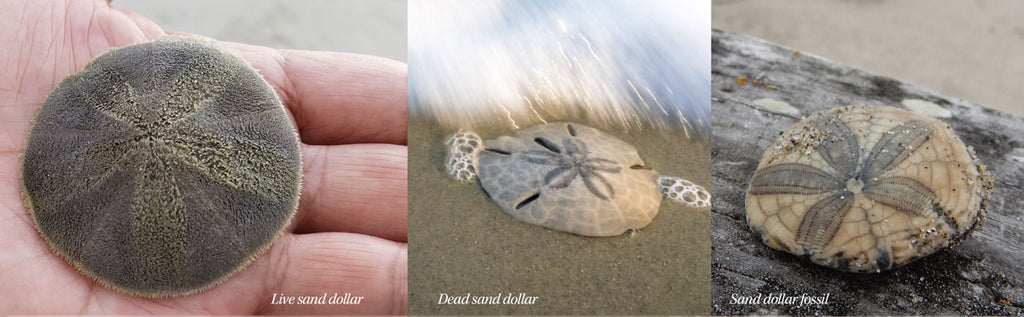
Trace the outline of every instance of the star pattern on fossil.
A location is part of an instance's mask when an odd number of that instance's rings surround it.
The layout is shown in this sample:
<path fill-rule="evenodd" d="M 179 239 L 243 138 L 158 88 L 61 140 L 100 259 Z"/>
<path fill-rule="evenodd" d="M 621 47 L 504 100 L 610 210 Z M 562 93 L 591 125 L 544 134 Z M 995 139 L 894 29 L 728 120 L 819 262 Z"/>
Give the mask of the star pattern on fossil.
<path fill-rule="evenodd" d="M 812 145 L 834 172 L 830 172 L 805 164 L 787 163 L 769 166 L 757 171 L 751 181 L 749 192 L 754 195 L 769 194 L 794 194 L 809 195 L 822 194 L 821 199 L 811 205 L 802 219 L 796 234 L 796 242 L 808 251 L 820 251 L 833 239 L 842 224 L 847 212 L 852 208 L 857 197 L 865 197 L 877 203 L 909 215 L 924 216 L 934 212 L 933 202 L 936 197 L 932 190 L 916 180 L 903 176 L 889 175 L 891 170 L 900 164 L 931 138 L 933 132 L 927 123 L 920 121 L 909 121 L 886 131 L 861 162 L 861 150 L 856 135 L 835 115 L 816 122 L 810 133 L 819 135 L 818 141 Z"/>
<path fill-rule="evenodd" d="M 590 192 L 601 199 L 608 200 L 614 197 L 614 190 L 609 182 L 601 172 L 610 173 L 618 173 L 622 170 L 615 161 L 592 156 L 584 142 L 575 138 L 568 138 L 563 141 L 562 148 L 544 138 L 537 138 L 535 141 L 542 146 L 544 150 L 532 150 L 524 152 L 523 159 L 527 162 L 535 164 L 555 166 L 556 167 L 544 175 L 544 184 L 552 188 L 565 188 L 572 184 L 579 177 Z"/>

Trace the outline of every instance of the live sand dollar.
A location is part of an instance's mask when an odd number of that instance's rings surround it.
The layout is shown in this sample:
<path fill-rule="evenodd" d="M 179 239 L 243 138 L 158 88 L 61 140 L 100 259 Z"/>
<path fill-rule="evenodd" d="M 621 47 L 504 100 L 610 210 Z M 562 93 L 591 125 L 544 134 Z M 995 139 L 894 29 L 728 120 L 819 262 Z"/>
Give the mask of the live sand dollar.
<path fill-rule="evenodd" d="M 297 133 L 272 87 L 244 61 L 212 45 L 196 40 L 172 37 L 116 49 L 95 58 L 83 70 L 67 77 L 52 91 L 34 119 L 24 154 L 22 177 L 24 199 L 41 235 L 52 249 L 83 273 L 114 290 L 146 297 L 176 296 L 207 290 L 248 265 L 281 235 L 297 209 L 302 169 Z"/>
<path fill-rule="evenodd" d="M 746 217 L 751 228 L 770 247 L 806 257 L 815 263 L 839 270 L 855 272 L 878 272 L 896 268 L 960 242 L 983 223 L 992 182 L 984 167 L 947 124 L 910 112 L 890 107 L 875 107 L 858 105 L 822 111 L 811 115 L 784 132 L 765 153 L 750 182 L 746 197 Z"/>

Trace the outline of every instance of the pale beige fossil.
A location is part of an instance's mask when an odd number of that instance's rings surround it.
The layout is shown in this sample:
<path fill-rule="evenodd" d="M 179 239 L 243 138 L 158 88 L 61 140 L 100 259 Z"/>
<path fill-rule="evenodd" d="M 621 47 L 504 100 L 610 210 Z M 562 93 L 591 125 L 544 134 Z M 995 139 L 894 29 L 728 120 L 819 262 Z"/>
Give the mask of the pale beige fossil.
<path fill-rule="evenodd" d="M 845 271 L 876 272 L 896 268 L 960 242 L 983 223 L 992 183 L 983 166 L 947 124 L 900 109 L 857 105 L 818 112 L 799 122 L 779 136 L 775 144 L 767 150 L 750 182 L 746 198 L 746 214 L 749 225 L 770 247 L 806 257 L 818 264 Z"/>

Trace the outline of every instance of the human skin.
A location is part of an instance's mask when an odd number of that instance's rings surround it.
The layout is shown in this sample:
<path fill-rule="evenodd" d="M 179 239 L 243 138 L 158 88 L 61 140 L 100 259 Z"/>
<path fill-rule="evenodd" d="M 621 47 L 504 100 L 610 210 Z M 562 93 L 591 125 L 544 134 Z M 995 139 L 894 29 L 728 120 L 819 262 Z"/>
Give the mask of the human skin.
<path fill-rule="evenodd" d="M 382 58 L 345 53 L 281 50 L 235 43 L 213 42 L 252 64 L 275 89 L 299 129 L 303 159 L 303 186 L 297 214 L 283 236 L 271 248 L 248 267 L 212 289 L 194 295 L 160 299 L 133 297 L 99 285 L 52 252 L 37 231 L 21 197 L 20 161 L 33 116 L 53 88 L 68 75 L 82 69 L 93 58 L 114 48 L 147 41 L 169 34 L 195 36 L 167 32 L 142 16 L 114 8 L 102 0 L 11 0 L 0 2 L 0 75 L 0 251 L 0 314 L 406 314 L 407 233 L 406 64 Z M 360 305 L 272 305 L 271 298 L 275 295 L 314 296 L 350 293 L 365 297 Z"/>

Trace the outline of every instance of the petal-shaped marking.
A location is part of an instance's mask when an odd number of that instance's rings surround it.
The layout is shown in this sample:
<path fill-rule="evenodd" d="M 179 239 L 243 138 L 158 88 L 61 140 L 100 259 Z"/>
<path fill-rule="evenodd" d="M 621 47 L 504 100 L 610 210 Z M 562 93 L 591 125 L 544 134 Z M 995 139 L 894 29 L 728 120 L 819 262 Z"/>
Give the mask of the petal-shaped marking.
<path fill-rule="evenodd" d="M 544 184 L 549 186 L 553 188 L 563 188 L 568 186 L 576 177 L 578 172 L 572 168 L 560 167 L 556 167 L 547 173 L 544 178 Z"/>
<path fill-rule="evenodd" d="M 929 140 L 932 134 L 932 130 L 927 123 L 920 121 L 911 121 L 888 130 L 873 148 L 870 153 L 866 161 L 866 165 L 862 171 L 862 179 L 866 180 L 872 177 L 876 177 L 899 164 L 916 150 L 922 144 Z"/>
<path fill-rule="evenodd" d="M 843 220 L 853 204 L 853 193 L 844 190 L 844 191 L 825 197 L 810 207 L 802 219 L 801 223 L 796 234 L 796 242 L 806 250 L 817 252 L 823 250 L 825 246 L 831 242 L 843 222 Z"/>
<path fill-rule="evenodd" d="M 522 157 L 527 163 L 557 166 L 544 175 L 543 183 L 551 188 L 555 189 L 568 187 L 578 177 L 583 179 L 584 184 L 592 194 L 600 198 L 607 200 L 614 196 L 614 191 L 611 185 L 604 176 L 599 172 L 617 173 L 621 171 L 621 167 L 617 162 L 602 158 L 589 158 L 589 154 L 586 144 L 582 141 L 574 138 L 564 139 L 562 143 L 563 148 L 559 149 L 549 140 L 542 138 L 534 138 L 535 142 L 548 150 L 533 150 L 524 152 Z"/>
<path fill-rule="evenodd" d="M 107 86 L 91 86 L 87 87 L 88 93 L 82 101 L 105 116 L 121 123 L 137 126 L 142 120 L 139 113 L 135 112 L 128 112 L 125 116 L 123 110 L 115 109 L 120 105 L 126 105 L 126 107 L 136 108 L 135 91 L 131 85 L 124 80 L 120 78 L 120 74 L 116 74 L 110 73 L 112 83 Z M 100 89 L 102 87 L 108 89 Z"/>
<path fill-rule="evenodd" d="M 873 180 L 866 184 L 863 192 L 866 196 L 874 201 L 909 215 L 924 216 L 934 212 L 934 207 L 933 203 L 936 197 L 931 189 L 917 181 L 907 177 L 897 176 Z"/>
<path fill-rule="evenodd" d="M 568 138 L 563 141 L 563 146 L 566 154 L 573 157 L 580 156 L 585 156 L 589 154 L 586 146 L 584 142 L 577 140 L 573 138 Z"/>
<path fill-rule="evenodd" d="M 756 195 L 765 194 L 817 194 L 834 191 L 843 188 L 843 184 L 834 177 L 817 168 L 802 164 L 786 163 L 766 167 L 757 171 L 751 181 L 749 192 Z"/>
<path fill-rule="evenodd" d="M 135 88 L 125 78 L 125 71 L 122 67 L 115 65 L 98 65 L 90 64 L 89 68 L 80 73 L 69 76 L 67 83 L 61 83 L 75 88 L 55 90 L 51 97 L 76 105 L 73 109 L 83 106 L 95 109 L 98 114 L 128 126 L 136 127 L 143 122 L 144 115 L 143 111 L 135 111 L 138 107 L 138 94 Z M 129 109 L 134 111 L 124 110 Z"/>
<path fill-rule="evenodd" d="M 602 199 L 607 200 L 614 197 L 614 191 L 611 185 L 605 177 L 595 172 L 596 173 L 584 174 L 581 175 L 587 188 L 596 196 Z M 602 190 L 608 193 L 606 194 L 602 193 Z"/>
<path fill-rule="evenodd" d="M 210 62 L 203 58 L 193 58 L 185 69 L 166 92 L 165 99 L 162 103 L 165 107 L 158 109 L 160 118 L 156 125 L 165 126 L 183 121 L 198 114 L 203 108 L 209 105 L 224 91 L 227 81 L 233 80 L 234 69 Z"/>
<path fill-rule="evenodd" d="M 607 159 L 599 158 L 586 159 L 584 167 L 588 169 L 588 171 L 599 171 L 613 173 L 617 173 L 621 171 L 621 167 L 615 162 Z"/>
<path fill-rule="evenodd" d="M 130 154 L 124 146 L 130 140 L 122 139 L 116 139 L 112 140 L 106 140 L 91 147 L 83 148 L 72 152 L 73 156 L 78 157 L 82 168 L 76 171 L 85 182 L 84 188 L 90 189 L 75 193 L 68 193 L 61 196 L 57 204 L 62 205 L 70 201 L 76 200 L 81 196 L 88 194 L 90 190 L 100 185 L 107 183 L 112 175 L 126 167 L 124 161 Z M 64 172 L 73 172 L 71 171 L 61 170 Z"/>
<path fill-rule="evenodd" d="M 287 179 L 295 171 L 288 168 L 288 162 L 297 159 L 294 154 L 257 141 L 230 138 L 200 131 L 196 131 L 190 134 L 178 133 L 168 135 L 166 145 L 170 150 L 179 153 L 174 156 L 180 158 L 185 167 L 194 169 L 211 180 L 228 187 L 255 194 L 274 202 L 287 200 L 290 194 L 287 188 L 275 185 L 267 180 L 276 180 Z"/>
<path fill-rule="evenodd" d="M 860 152 L 858 142 L 856 137 L 847 125 L 840 120 L 837 116 L 831 115 L 815 123 L 814 127 L 824 132 L 820 139 L 819 143 L 814 146 L 825 160 L 838 172 L 840 178 L 848 178 L 852 176 L 857 166 Z"/>
<path fill-rule="evenodd" d="M 187 210 L 182 201 L 182 195 L 168 163 L 160 160 L 168 154 L 150 152 L 165 152 L 155 146 L 151 151 L 139 152 L 150 156 L 148 165 L 140 166 L 140 172 L 134 180 L 134 194 L 131 206 L 130 234 L 131 248 L 137 256 L 133 261 L 138 264 L 141 271 L 150 272 L 153 285 L 166 285 L 182 282 L 176 279 L 188 275 L 188 265 L 190 261 L 188 257 L 187 220 Z"/>

